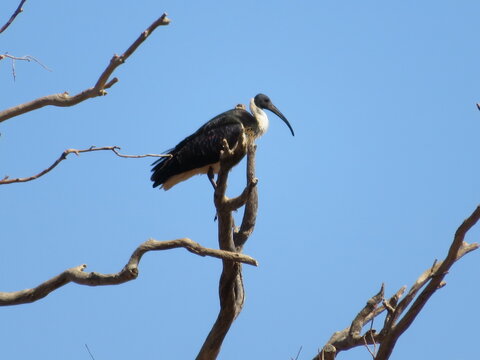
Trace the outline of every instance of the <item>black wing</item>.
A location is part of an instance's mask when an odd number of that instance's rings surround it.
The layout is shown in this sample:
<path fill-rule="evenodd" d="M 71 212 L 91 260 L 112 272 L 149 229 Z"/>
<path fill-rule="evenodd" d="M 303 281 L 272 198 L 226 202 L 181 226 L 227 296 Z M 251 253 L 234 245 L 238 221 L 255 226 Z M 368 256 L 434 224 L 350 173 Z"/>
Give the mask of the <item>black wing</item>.
<path fill-rule="evenodd" d="M 161 158 L 153 163 L 151 179 L 154 187 L 164 184 L 171 177 L 194 169 L 201 168 L 207 165 L 218 163 L 223 139 L 226 139 L 230 147 L 234 146 L 244 131 L 242 121 L 246 114 L 251 117 L 249 113 L 243 110 L 236 109 L 228 111 L 217 116 L 205 124 L 193 134 L 183 140 L 172 149 L 167 152 L 173 156 L 171 157 Z"/>

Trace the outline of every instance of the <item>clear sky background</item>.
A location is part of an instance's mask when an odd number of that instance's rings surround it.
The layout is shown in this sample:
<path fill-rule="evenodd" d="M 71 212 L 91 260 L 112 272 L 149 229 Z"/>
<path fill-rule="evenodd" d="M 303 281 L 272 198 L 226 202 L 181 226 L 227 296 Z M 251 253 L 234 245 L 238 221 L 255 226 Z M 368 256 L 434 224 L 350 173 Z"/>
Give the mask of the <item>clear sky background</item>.
<path fill-rule="evenodd" d="M 258 141 L 259 211 L 256 228 L 244 250 L 260 262 L 259 268 L 244 266 L 246 304 L 223 344 L 220 359 L 291 359 L 303 347 L 300 359 L 311 359 L 335 331 L 345 328 L 384 281 L 388 296 L 412 282 L 437 259 L 443 259 L 457 227 L 480 202 L 479 136 L 480 114 L 474 104 L 480 100 L 479 1 L 470 1 L 178 1 L 26 1 L 24 12 L 0 38 L 0 53 L 35 56 L 53 71 L 49 72 L 34 63 L 17 62 L 14 82 L 9 61 L 0 61 L 0 105 L 2 109 L 45 95 L 67 91 L 72 94 L 93 86 L 114 53 L 122 53 L 152 21 L 166 11 L 173 23 L 158 29 L 115 74 L 120 80 L 106 95 L 70 108 L 44 108 L 0 124 L 0 176 L 29 176 L 49 166 L 66 148 L 117 145 L 127 154 L 158 153 L 167 150 L 212 117 L 264 91 L 294 126 L 295 138 L 277 117 L 270 115 L 270 131 Z M 69 268 L 86 262 L 90 271 L 109 273 L 120 271 L 137 245 L 151 237 L 162 241 L 187 236 L 207 247 L 218 247 L 211 186 L 205 177 L 196 177 L 166 192 L 150 188 L 150 159 L 121 159 L 108 152 L 72 155 L 52 172 L 37 181 L 0 187 L 0 291 L 12 291 L 32 287 Z M 1 308 L 0 355 L 1 359 L 91 359 L 83 344 L 87 343 L 96 359 L 194 359 L 217 316 L 220 260 L 196 256 L 183 250 L 147 254 L 141 262 L 139 279 L 119 286 L 92 288 L 70 284 L 33 304 Z M 473 252 L 456 264 L 446 279 L 448 285 L 436 293 L 410 329 L 401 338 L 391 359 L 478 359 L 479 253 Z M 234 196 L 244 185 L 244 162 L 231 173 L 229 192 Z M 0 1 L 0 22 L 7 21 L 19 0 Z M 343 359 L 371 359 L 366 349 L 361 348 L 339 355 Z M 478 240 L 480 228 L 469 233 L 468 241 Z"/>

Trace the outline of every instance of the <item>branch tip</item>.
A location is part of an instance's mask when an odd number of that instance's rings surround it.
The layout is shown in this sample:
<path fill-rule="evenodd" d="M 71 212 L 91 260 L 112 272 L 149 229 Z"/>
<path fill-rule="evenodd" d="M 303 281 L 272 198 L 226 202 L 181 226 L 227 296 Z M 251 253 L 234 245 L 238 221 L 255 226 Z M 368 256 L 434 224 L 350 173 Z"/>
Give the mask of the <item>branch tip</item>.
<path fill-rule="evenodd" d="M 15 11 L 8 21 L 0 28 L 0 34 L 4 32 L 13 22 L 18 15 L 22 12 L 23 12 L 23 6 L 26 1 L 27 0 L 21 0 L 20 3 Z"/>
<path fill-rule="evenodd" d="M 133 158 L 156 157 L 171 157 L 171 154 L 154 154 L 132 155 L 126 155 L 119 153 L 120 147 L 116 146 L 108 146 L 102 147 L 90 146 L 89 148 L 80 150 L 74 149 L 68 149 L 62 152 L 60 156 L 51 166 L 37 174 L 29 177 L 21 178 L 17 178 L 11 179 L 7 176 L 0 180 L 0 185 L 15 183 L 19 183 L 31 181 L 37 179 L 42 176 L 46 174 L 52 170 L 61 162 L 66 159 L 69 154 L 72 153 L 76 154 L 78 156 L 82 153 L 86 152 L 103 151 L 111 151 L 119 157 L 126 158 Z"/>
<path fill-rule="evenodd" d="M 66 107 L 73 106 L 88 99 L 106 95 L 108 93 L 104 90 L 114 85 L 118 80 L 116 77 L 109 81 L 113 72 L 131 56 L 143 42 L 146 38 L 142 33 L 130 46 L 122 55 L 114 55 L 111 59 L 108 65 L 100 75 L 97 80 L 94 86 L 83 91 L 73 96 L 68 96 L 69 93 L 48 95 L 23 104 L 18 105 L 0 112 L 0 122 L 46 106 L 51 106 Z M 164 14 L 150 25 L 147 30 L 150 35 L 159 25 L 166 25 L 171 21 L 167 19 L 165 14 Z M 33 60 L 43 65 L 34 58 L 30 56 L 24 60 Z M 6 27 L 4 26 L 0 31 L 1 33 Z M 15 78 L 15 72 L 13 67 L 13 73 Z M 4 55 L 2 58 L 10 56 Z"/>

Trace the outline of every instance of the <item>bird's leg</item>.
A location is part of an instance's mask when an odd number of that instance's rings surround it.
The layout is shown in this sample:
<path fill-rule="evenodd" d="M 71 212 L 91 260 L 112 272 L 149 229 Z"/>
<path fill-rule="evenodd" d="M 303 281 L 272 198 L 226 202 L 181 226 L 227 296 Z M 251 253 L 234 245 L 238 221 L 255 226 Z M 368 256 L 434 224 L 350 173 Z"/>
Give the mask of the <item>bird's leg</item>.
<path fill-rule="evenodd" d="M 217 188 L 217 185 L 214 178 L 214 172 L 213 167 L 209 167 L 209 169 L 207 173 L 208 178 L 214 189 L 214 192 Z M 218 216 L 216 212 L 214 219 L 214 222 L 218 220 L 217 219 Z"/>
<path fill-rule="evenodd" d="M 212 185 L 214 190 L 216 190 L 217 186 L 217 185 L 214 178 L 214 172 L 213 167 L 209 167 L 207 174 L 209 180 Z"/>

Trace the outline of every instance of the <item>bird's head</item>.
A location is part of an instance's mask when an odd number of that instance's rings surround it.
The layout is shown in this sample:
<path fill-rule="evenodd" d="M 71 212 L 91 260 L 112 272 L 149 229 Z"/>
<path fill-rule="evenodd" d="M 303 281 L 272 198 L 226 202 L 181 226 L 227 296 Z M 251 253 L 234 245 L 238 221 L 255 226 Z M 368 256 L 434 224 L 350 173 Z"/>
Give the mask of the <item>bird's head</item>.
<path fill-rule="evenodd" d="M 272 102 L 268 96 L 260 93 L 255 96 L 254 101 L 255 105 L 261 109 L 267 109 L 274 113 L 275 114 L 284 121 L 289 128 L 292 134 L 292 136 L 294 136 L 294 132 L 290 124 L 286 118 L 277 108 Z"/>

